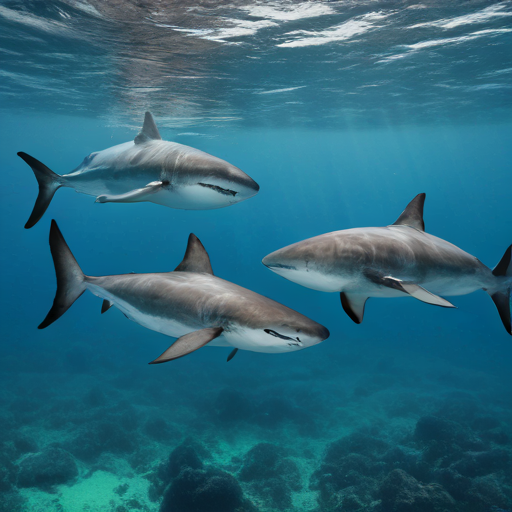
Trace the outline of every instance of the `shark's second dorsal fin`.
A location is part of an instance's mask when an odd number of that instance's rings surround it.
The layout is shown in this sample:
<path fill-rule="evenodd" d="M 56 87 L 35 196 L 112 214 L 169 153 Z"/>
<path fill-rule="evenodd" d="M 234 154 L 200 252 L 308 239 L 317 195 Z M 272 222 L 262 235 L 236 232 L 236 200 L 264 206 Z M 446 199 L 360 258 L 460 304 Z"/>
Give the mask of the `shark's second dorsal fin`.
<path fill-rule="evenodd" d="M 213 272 L 208 254 L 199 239 L 192 233 L 189 236 L 186 252 L 182 262 L 176 267 L 175 271 L 186 272 L 208 273 L 214 276 Z"/>
<path fill-rule="evenodd" d="M 422 231 L 425 231 L 425 226 L 423 218 L 423 212 L 426 193 L 420 193 L 410 202 L 397 220 L 393 225 L 405 225 L 410 226 Z"/>
<path fill-rule="evenodd" d="M 134 140 L 135 144 L 141 144 L 150 140 L 162 140 L 152 114 L 149 111 L 145 113 L 144 123 L 140 133 L 136 136 Z"/>

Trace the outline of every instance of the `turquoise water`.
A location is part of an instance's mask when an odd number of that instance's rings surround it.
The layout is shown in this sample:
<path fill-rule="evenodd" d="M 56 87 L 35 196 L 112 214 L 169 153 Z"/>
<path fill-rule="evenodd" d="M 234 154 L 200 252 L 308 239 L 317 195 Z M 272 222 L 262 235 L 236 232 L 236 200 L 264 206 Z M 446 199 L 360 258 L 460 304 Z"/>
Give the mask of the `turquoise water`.
<path fill-rule="evenodd" d="M 171 8 L 156 2 L 0 2 L 0 131 L 3 186 L 1 191 L 2 351 L 0 366 L 0 511 L 148 511 L 203 512 L 258 511 L 487 512 L 512 509 L 512 345 L 490 298 L 482 291 L 450 299 L 458 309 L 437 308 L 409 298 L 369 300 L 362 325 L 353 324 L 341 307 L 338 295 L 307 289 L 277 276 L 260 264 L 263 256 L 286 245 L 333 230 L 392 224 L 417 193 L 426 192 L 425 231 L 451 242 L 494 268 L 512 241 L 511 2 L 433 3 L 344 2 L 177 5 Z M 327 327 L 332 335 L 321 344 L 291 354 L 265 354 L 243 351 L 226 364 L 230 348 L 206 347 L 180 360 L 148 366 L 173 340 L 129 321 L 115 307 L 101 316 L 101 300 L 86 292 L 62 318 L 45 330 L 36 330 L 51 306 L 57 285 L 47 238 L 51 219 L 55 219 L 86 275 L 172 271 L 182 259 L 190 232 L 198 236 L 207 250 L 216 275 L 285 304 Z M 197 148 L 233 163 L 262 187 L 255 197 L 224 209 L 201 211 L 175 210 L 152 204 L 95 204 L 93 197 L 59 189 L 42 220 L 30 230 L 23 230 L 37 195 L 37 181 L 16 152 L 27 152 L 59 174 L 71 172 L 89 153 L 134 139 L 148 110 L 152 111 L 163 138 Z"/>

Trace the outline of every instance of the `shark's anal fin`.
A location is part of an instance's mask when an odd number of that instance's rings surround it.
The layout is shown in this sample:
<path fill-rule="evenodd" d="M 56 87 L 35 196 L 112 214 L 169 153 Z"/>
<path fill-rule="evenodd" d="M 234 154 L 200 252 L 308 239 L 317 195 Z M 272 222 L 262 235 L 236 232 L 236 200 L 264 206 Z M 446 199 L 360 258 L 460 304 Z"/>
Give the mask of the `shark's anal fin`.
<path fill-rule="evenodd" d="M 148 201 L 150 195 L 159 191 L 169 183 L 159 181 L 154 181 L 142 188 L 133 190 L 124 194 L 114 195 L 102 195 L 97 197 L 95 202 L 100 203 L 114 202 L 119 203 L 127 203 Z"/>
<path fill-rule="evenodd" d="M 359 294 L 341 292 L 340 295 L 341 303 L 344 310 L 347 314 L 356 324 L 360 324 L 362 322 L 364 314 L 365 304 L 368 298 L 369 297 Z"/>
<path fill-rule="evenodd" d="M 238 352 L 238 348 L 234 348 L 230 353 L 227 358 L 227 362 L 228 362 L 233 359 L 237 352 Z"/>
<path fill-rule="evenodd" d="M 452 308 L 457 308 L 455 306 L 445 299 L 434 294 L 417 284 L 411 282 L 407 282 L 390 276 L 381 276 L 377 274 L 369 273 L 365 273 L 367 278 L 376 284 L 400 291 L 409 295 L 423 302 L 441 307 Z"/>
<path fill-rule="evenodd" d="M 150 140 L 162 140 L 153 117 L 150 112 L 146 112 L 145 115 L 143 126 L 139 134 L 134 139 L 135 144 L 142 144 Z"/>
<path fill-rule="evenodd" d="M 102 303 L 101 314 L 103 314 L 111 308 L 114 304 L 110 301 L 106 299 L 104 299 Z"/>
<path fill-rule="evenodd" d="M 179 338 L 163 353 L 157 358 L 148 364 L 157 364 L 167 362 L 187 355 L 200 348 L 221 335 L 223 331 L 223 327 L 215 327 L 213 328 L 205 328 L 185 335 Z"/>
<path fill-rule="evenodd" d="M 182 272 L 188 272 L 207 273 L 213 275 L 213 272 L 208 254 L 201 242 L 192 232 L 189 236 L 186 252 L 182 261 L 175 269 L 175 271 Z"/>

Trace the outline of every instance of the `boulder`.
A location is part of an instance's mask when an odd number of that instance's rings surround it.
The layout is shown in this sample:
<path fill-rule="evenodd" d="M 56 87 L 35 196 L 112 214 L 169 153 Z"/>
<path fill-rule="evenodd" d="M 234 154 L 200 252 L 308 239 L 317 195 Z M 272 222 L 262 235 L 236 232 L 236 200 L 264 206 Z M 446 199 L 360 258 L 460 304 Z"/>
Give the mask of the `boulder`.
<path fill-rule="evenodd" d="M 165 492 L 159 512 L 234 512 L 240 510 L 244 504 L 243 493 L 238 481 L 231 475 L 223 471 L 215 469 L 202 470 L 185 467 L 172 482 Z"/>
<path fill-rule="evenodd" d="M 50 447 L 38 453 L 29 455 L 19 463 L 19 470 L 17 483 L 18 487 L 35 487 L 45 489 L 54 485 L 70 483 L 78 476 L 78 469 L 74 458 L 67 452 L 60 448 L 54 447 Z"/>
<path fill-rule="evenodd" d="M 434 484 L 424 485 L 420 483 L 413 477 L 401 469 L 397 469 L 390 472 L 381 484 L 379 490 L 379 495 L 385 510 L 391 512 L 443 512 L 455 509 L 455 500 L 438 484 Z"/>

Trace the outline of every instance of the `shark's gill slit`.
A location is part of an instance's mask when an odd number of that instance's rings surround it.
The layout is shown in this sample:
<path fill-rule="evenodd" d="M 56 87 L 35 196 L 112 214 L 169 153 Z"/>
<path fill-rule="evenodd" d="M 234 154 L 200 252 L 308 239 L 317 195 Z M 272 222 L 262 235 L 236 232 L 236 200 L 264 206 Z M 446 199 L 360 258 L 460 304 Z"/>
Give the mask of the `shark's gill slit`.
<path fill-rule="evenodd" d="M 198 184 L 206 188 L 209 188 L 215 191 L 224 195 L 229 195 L 236 196 L 237 192 L 229 189 L 225 189 L 216 185 L 208 184 L 199 182 Z"/>

